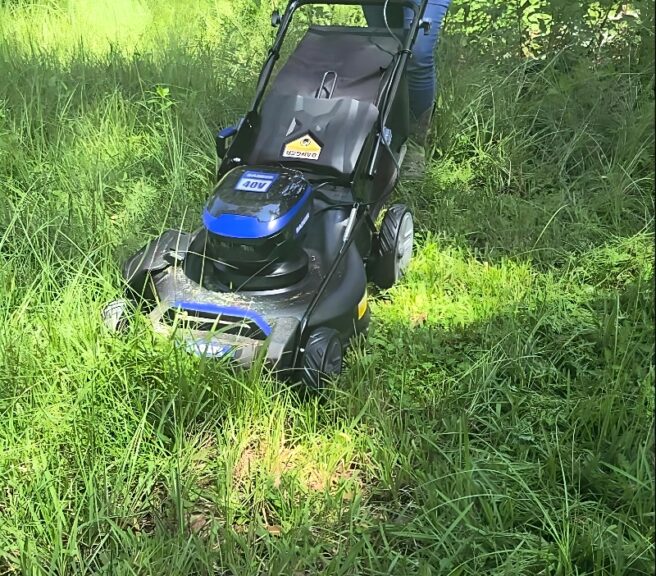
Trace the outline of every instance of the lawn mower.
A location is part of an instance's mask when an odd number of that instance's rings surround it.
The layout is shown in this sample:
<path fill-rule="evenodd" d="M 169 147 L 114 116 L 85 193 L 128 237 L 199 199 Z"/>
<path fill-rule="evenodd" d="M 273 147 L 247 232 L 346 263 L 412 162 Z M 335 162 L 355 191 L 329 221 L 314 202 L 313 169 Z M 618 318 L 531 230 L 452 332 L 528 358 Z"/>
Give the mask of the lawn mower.
<path fill-rule="evenodd" d="M 416 3 L 411 0 L 291 0 L 282 15 L 274 10 L 271 23 L 279 29 L 260 75 L 252 105 L 236 126 L 223 129 L 216 134 L 217 183 L 196 231 L 166 230 L 124 263 L 125 296 L 103 308 L 104 323 L 112 330 L 120 330 L 137 310 L 148 315 L 156 332 L 171 336 L 190 353 L 231 360 L 247 367 L 260 357 L 270 368 L 315 390 L 341 372 L 344 352 L 355 335 L 366 332 L 370 319 L 367 297 L 368 280 L 385 290 L 400 278 L 412 257 L 414 219 L 406 206 L 394 203 L 382 213 L 398 180 L 409 131 L 409 111 L 406 69 L 417 34 L 429 31 L 431 23 L 423 19 L 427 0 Z M 309 4 L 370 5 L 413 11 L 412 22 L 406 27 L 310 26 L 287 61 L 273 74 L 292 19 L 299 8 Z"/>

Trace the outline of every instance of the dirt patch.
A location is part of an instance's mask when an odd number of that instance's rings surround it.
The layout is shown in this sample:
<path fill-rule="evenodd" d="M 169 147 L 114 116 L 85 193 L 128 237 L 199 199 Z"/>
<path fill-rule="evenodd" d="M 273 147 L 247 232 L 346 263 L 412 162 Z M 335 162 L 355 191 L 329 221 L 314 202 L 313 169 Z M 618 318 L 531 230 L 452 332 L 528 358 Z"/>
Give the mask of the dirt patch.
<path fill-rule="evenodd" d="M 322 492 L 327 491 L 334 492 L 344 482 L 357 480 L 357 468 L 354 463 L 341 460 L 335 465 L 329 464 L 315 456 L 302 446 L 291 446 L 283 444 L 274 447 L 270 442 L 259 439 L 253 439 L 242 451 L 234 466 L 233 477 L 237 486 L 243 486 L 255 480 L 257 476 L 263 474 L 271 478 L 274 486 L 279 488 L 282 478 L 286 475 L 291 475 L 309 492 Z"/>

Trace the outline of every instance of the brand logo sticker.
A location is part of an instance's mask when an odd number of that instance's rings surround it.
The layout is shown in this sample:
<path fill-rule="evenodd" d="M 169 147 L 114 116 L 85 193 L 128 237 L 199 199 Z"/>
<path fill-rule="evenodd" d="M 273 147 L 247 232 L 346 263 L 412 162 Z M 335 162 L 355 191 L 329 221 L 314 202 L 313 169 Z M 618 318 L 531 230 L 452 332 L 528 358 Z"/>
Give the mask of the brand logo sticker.
<path fill-rule="evenodd" d="M 296 228 L 295 233 L 295 235 L 298 235 L 302 229 L 305 224 L 306 224 L 308 220 L 310 215 L 309 212 L 308 212 Z"/>

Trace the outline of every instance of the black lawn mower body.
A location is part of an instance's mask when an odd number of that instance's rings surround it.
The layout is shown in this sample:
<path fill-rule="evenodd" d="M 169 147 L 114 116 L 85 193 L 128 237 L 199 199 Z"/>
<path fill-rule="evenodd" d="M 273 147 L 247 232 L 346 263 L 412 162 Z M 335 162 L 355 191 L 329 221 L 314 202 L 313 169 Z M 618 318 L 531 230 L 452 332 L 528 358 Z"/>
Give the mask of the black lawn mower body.
<path fill-rule="evenodd" d="M 149 243 L 123 265 L 123 275 L 127 286 L 126 297 L 109 305 L 104 312 L 105 324 L 117 330 L 134 304 L 149 316 L 156 331 L 173 336 L 191 353 L 217 358 L 226 357 L 247 367 L 258 357 L 277 372 L 298 377 L 312 388 L 341 371 L 342 353 L 353 336 L 368 329 L 367 281 L 372 278 L 382 289 L 391 286 L 405 270 L 412 253 L 412 216 L 402 204 L 389 207 L 379 228 L 375 223 L 397 183 L 409 129 L 408 93 L 405 70 L 417 34 L 431 24 L 422 20 L 426 0 L 419 5 L 409 0 L 370 0 L 369 4 L 411 8 L 415 16 L 410 29 L 312 26 L 272 82 L 271 77 L 293 15 L 302 6 L 315 3 L 309 0 L 291 0 L 282 16 L 275 13 L 271 23 L 280 27 L 261 74 L 252 108 L 238 124 L 217 133 L 217 184 L 202 216 L 202 226 L 191 232 L 169 230 Z M 325 2 L 321 4 L 361 4 L 366 2 L 347 0 Z"/>

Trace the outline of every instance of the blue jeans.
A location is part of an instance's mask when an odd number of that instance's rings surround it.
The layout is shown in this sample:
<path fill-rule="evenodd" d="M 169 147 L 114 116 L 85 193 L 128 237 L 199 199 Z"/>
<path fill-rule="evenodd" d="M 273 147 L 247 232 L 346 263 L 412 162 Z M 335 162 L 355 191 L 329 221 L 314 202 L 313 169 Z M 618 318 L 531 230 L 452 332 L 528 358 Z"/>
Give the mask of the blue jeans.
<path fill-rule="evenodd" d="M 435 100 L 436 92 L 435 52 L 443 21 L 449 7 L 451 0 L 428 0 L 424 18 L 432 20 L 431 31 L 426 36 L 420 29 L 413 51 L 413 56 L 408 63 L 408 81 L 410 97 L 410 109 L 415 119 L 419 118 L 426 112 L 432 109 Z M 364 15 L 369 26 L 376 27 L 386 27 L 382 7 L 368 6 L 363 6 Z M 394 14 L 394 8 L 388 8 L 387 15 L 387 20 L 390 27 L 400 27 L 398 20 L 401 12 Z M 412 19 L 412 10 L 406 8 L 403 13 L 404 27 L 408 28 Z M 420 0 L 414 0 L 417 4 Z"/>

